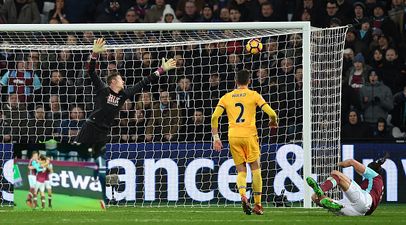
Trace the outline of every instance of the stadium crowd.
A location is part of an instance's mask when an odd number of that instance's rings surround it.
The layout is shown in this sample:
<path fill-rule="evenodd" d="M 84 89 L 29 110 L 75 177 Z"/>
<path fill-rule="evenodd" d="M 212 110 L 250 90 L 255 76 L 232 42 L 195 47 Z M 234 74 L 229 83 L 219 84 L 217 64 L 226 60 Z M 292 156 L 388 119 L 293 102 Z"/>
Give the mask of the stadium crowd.
<path fill-rule="evenodd" d="M 383 140 L 406 139 L 406 0 L 381 1 L 373 0 L 358 1 L 342 0 L 157 0 L 60 0 L 54 1 L 0 0 L 0 23 L 141 23 L 223 22 L 292 21 L 310 21 L 313 27 L 332 27 L 344 25 L 351 25 L 346 37 L 342 78 L 342 140 L 356 139 Z M 174 57 L 177 61 L 177 69 L 133 99 L 125 103 L 112 131 L 111 142 L 127 143 L 161 141 L 211 141 L 209 117 L 219 98 L 234 87 L 234 72 L 246 68 L 252 71 L 252 87 L 265 97 L 281 118 L 280 127 L 277 132 L 269 131 L 267 117 L 258 112 L 261 141 L 292 141 L 301 139 L 302 72 L 300 47 L 302 40 L 299 33 L 263 40 L 265 46 L 260 55 L 250 56 L 243 54 L 243 42 L 226 42 L 203 45 L 193 45 L 168 49 L 111 50 L 102 55 L 98 67 L 100 76 L 104 78 L 110 71 L 117 70 L 122 74 L 127 85 L 132 85 L 156 69 L 161 57 Z M 90 52 L 76 50 L 12 52 L 0 49 L 0 84 L 2 88 L 2 97 L 0 115 L 0 142 L 31 143 L 53 139 L 63 142 L 72 142 L 93 106 L 92 85 L 86 74 L 86 63 Z M 90 44 L 97 35 L 92 32 L 68 34 L 65 41 L 67 45 Z M 226 127 L 222 126 L 222 135 L 226 135 Z M 227 123 L 223 117 L 221 124 Z"/>

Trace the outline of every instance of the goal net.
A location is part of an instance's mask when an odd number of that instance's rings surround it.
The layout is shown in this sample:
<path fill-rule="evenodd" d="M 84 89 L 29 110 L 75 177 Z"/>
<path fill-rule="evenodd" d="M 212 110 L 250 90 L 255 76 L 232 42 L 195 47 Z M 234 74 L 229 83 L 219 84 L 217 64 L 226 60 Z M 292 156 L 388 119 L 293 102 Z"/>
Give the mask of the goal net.
<path fill-rule="evenodd" d="M 252 75 L 251 88 L 261 94 L 279 116 L 279 129 L 268 128 L 268 116 L 258 109 L 257 116 L 257 125 L 261 151 L 261 162 L 263 182 L 263 201 L 266 206 L 310 206 L 310 191 L 302 177 L 311 175 L 324 179 L 335 166 L 339 159 L 340 102 L 342 59 L 346 27 L 323 29 L 310 29 L 309 23 L 243 23 L 187 24 L 154 24 L 52 25 L 36 25 L 32 27 L 16 26 L 3 28 L 0 35 L 2 103 L 1 112 L 3 116 L 2 141 L 16 143 L 37 143 L 52 139 L 62 143 L 72 143 L 79 129 L 94 106 L 93 86 L 86 73 L 87 63 L 94 39 L 103 36 L 107 42 L 107 52 L 101 55 L 97 63 L 97 74 L 103 79 L 114 70 L 122 75 L 128 88 L 156 70 L 162 58 L 176 58 L 177 67 L 125 103 L 116 119 L 112 128 L 106 154 L 107 162 L 106 197 L 108 205 L 145 206 L 157 205 L 161 206 L 178 205 L 210 206 L 239 205 L 240 198 L 236 186 L 236 171 L 227 146 L 227 119 L 224 115 L 220 120 L 220 134 L 225 148 L 220 154 L 211 150 L 210 117 L 220 97 L 235 87 L 234 78 L 237 71 L 247 69 Z M 245 49 L 246 42 L 256 37 L 264 44 L 260 54 L 249 54 Z M 57 149 L 53 156 L 67 160 L 74 152 Z M 78 152 L 74 160 L 88 160 Z M 252 178 L 248 175 L 248 195 Z"/>

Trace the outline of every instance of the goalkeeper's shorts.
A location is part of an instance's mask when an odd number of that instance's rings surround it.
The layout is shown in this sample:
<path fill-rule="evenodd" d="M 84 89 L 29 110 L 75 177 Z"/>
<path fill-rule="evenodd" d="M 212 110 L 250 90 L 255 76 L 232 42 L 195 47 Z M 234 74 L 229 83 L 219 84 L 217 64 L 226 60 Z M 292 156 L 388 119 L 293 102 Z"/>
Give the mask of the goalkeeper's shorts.
<path fill-rule="evenodd" d="M 90 122 L 86 121 L 80 130 L 77 136 L 75 141 L 79 143 L 84 144 L 90 145 L 102 143 L 107 143 L 108 139 L 108 137 L 109 129 L 103 129 L 94 124 Z"/>
<path fill-rule="evenodd" d="M 235 165 L 239 165 L 245 163 L 251 163 L 257 160 L 260 156 L 260 151 L 258 139 L 258 136 L 254 135 L 256 136 L 246 137 L 229 137 L 230 152 L 231 152 Z"/>

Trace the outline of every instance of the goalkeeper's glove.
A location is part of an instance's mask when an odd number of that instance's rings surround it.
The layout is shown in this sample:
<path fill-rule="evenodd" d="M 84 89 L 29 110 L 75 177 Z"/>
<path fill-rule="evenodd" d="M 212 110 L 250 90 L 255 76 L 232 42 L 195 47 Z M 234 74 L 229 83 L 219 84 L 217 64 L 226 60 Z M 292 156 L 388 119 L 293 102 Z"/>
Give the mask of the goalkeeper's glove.
<path fill-rule="evenodd" d="M 102 53 L 106 51 L 105 46 L 104 46 L 106 42 L 105 42 L 104 38 L 99 38 L 95 40 L 94 39 L 93 52 L 94 53 L 98 53 L 96 54 Z"/>
<path fill-rule="evenodd" d="M 168 71 L 176 68 L 176 60 L 175 60 L 172 58 L 166 61 L 165 58 L 162 58 L 162 63 L 161 67 L 165 73 L 166 72 Z"/>

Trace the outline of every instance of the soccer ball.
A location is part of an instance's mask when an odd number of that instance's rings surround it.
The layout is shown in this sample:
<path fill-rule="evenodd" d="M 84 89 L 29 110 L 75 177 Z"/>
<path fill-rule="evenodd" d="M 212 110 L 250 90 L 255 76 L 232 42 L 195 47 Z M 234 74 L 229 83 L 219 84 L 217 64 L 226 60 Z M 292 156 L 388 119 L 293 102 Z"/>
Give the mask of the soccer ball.
<path fill-rule="evenodd" d="M 251 54 L 257 54 L 262 50 L 263 46 L 263 45 L 259 39 L 251 39 L 251 41 L 250 39 L 246 45 L 246 51 Z"/>

